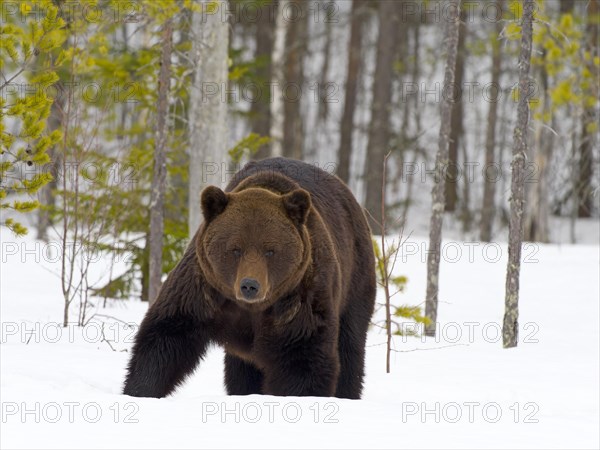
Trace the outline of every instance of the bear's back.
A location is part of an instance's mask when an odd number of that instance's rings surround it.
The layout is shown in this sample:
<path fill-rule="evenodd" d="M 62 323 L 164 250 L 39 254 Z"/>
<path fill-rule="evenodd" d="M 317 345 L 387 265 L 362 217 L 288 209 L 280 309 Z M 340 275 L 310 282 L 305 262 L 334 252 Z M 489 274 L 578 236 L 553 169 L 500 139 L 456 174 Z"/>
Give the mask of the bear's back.
<path fill-rule="evenodd" d="M 321 169 L 315 165 L 296 160 L 280 157 L 248 162 L 233 178 L 226 188 L 227 193 L 252 186 L 268 188 L 283 194 L 300 187 L 310 192 L 313 205 L 322 217 L 332 236 L 353 237 L 368 235 L 370 240 L 370 231 L 362 208 L 358 203 L 349 189 L 339 178 Z"/>

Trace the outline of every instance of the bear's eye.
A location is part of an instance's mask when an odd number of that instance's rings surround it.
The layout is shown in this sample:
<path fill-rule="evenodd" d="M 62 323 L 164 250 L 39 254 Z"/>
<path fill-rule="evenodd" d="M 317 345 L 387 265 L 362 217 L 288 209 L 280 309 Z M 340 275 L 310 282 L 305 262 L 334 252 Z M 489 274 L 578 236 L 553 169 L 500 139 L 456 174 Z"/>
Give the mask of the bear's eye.
<path fill-rule="evenodd" d="M 274 251 L 272 250 L 268 250 L 264 253 L 266 257 L 272 257 L 274 255 Z"/>
<path fill-rule="evenodd" d="M 241 249 L 237 248 L 235 248 L 231 250 L 234 256 L 236 257 L 240 257 L 242 253 Z"/>

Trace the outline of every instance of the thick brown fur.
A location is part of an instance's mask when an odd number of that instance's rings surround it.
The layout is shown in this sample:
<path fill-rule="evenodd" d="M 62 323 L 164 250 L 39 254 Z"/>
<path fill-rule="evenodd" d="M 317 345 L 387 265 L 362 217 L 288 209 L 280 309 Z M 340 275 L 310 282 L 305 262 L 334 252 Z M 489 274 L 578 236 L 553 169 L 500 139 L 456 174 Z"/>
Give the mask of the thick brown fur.
<path fill-rule="evenodd" d="M 124 388 L 124 394 L 143 397 L 162 397 L 169 394 L 194 370 L 211 342 L 225 348 L 225 385 L 230 395 L 254 394 L 331 396 L 356 399 L 361 397 L 366 335 L 375 300 L 375 265 L 370 231 L 363 212 L 347 187 L 337 178 L 309 164 L 282 158 L 274 158 L 247 164 L 231 181 L 224 192 L 215 187 L 205 188 L 201 198 L 204 221 L 177 267 L 170 273 L 155 303 L 150 307 L 137 335 Z"/>

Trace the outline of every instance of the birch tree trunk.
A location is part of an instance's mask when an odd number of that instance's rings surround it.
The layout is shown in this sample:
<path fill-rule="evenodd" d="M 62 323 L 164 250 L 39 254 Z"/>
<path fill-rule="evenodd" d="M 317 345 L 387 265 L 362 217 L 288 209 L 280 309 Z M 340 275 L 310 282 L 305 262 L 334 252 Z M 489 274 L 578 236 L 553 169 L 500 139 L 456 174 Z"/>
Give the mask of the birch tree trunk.
<path fill-rule="evenodd" d="M 151 189 L 149 247 L 149 288 L 148 297 L 150 305 L 154 302 L 160 289 L 162 273 L 162 254 L 164 227 L 164 201 L 166 186 L 166 166 L 167 120 L 169 111 L 168 104 L 168 98 L 171 74 L 171 61 L 173 28 L 171 18 L 165 22 L 162 34 L 162 43 L 158 84 L 157 121 L 156 121 L 153 177 Z"/>
<path fill-rule="evenodd" d="M 496 93 L 496 98 L 489 99 L 489 108 L 488 112 L 485 145 L 484 188 L 480 227 L 480 239 L 488 243 L 491 239 L 495 208 L 495 202 L 496 180 L 491 179 L 491 174 L 487 170 L 492 168 L 495 161 L 496 133 L 498 102 L 501 95 L 500 82 L 502 55 L 501 50 L 500 37 L 503 27 L 503 21 L 497 20 L 495 26 L 495 40 L 493 41 L 492 58 L 492 86 Z M 496 0 L 497 10 L 503 11 L 504 4 L 504 0 Z"/>
<path fill-rule="evenodd" d="M 271 156 L 283 156 L 284 121 L 285 111 L 284 105 L 283 90 L 285 82 L 284 73 L 284 56 L 288 23 L 287 15 L 289 12 L 287 6 L 290 0 L 279 0 L 275 29 L 275 34 L 273 52 L 271 59 L 272 71 L 273 76 L 272 83 L 271 116 L 271 127 L 270 131 L 271 143 Z"/>
<path fill-rule="evenodd" d="M 195 233 L 201 222 L 200 193 L 206 185 L 225 185 L 225 170 L 227 166 L 227 100 L 224 94 L 227 88 L 228 74 L 228 23 L 223 12 L 227 6 L 227 1 L 201 0 L 203 12 L 193 12 L 192 25 L 192 64 L 196 66 L 190 96 L 189 125 L 190 146 L 189 183 L 189 217 L 188 221 L 190 238 Z"/>
<path fill-rule="evenodd" d="M 462 88 L 465 69 L 466 52 L 465 45 L 467 30 L 466 26 L 468 18 L 464 9 L 462 9 L 460 15 L 459 31 L 457 47 L 456 65 L 454 75 L 454 83 L 458 96 L 453 98 L 449 139 L 448 160 L 448 164 L 446 172 L 445 193 L 445 211 L 454 212 L 458 201 L 458 180 L 460 175 L 459 166 L 459 148 L 464 134 L 463 117 L 463 95 Z"/>
<path fill-rule="evenodd" d="M 524 168 L 527 151 L 527 144 L 529 113 L 529 101 L 531 86 L 529 78 L 532 44 L 532 29 L 533 15 L 535 4 L 534 0 L 524 0 L 523 7 L 521 46 L 519 58 L 519 100 L 517 114 L 517 120 L 514 132 L 511 184 L 508 259 L 506 282 L 505 311 L 503 323 L 503 348 L 516 347 L 518 340 L 518 305 L 523 216 L 524 190 Z"/>
<path fill-rule="evenodd" d="M 438 151 L 436 157 L 434 185 L 432 189 L 432 200 L 429 241 L 429 249 L 427 263 L 426 316 L 431 323 L 425 327 L 425 335 L 430 336 L 435 336 L 438 304 L 439 276 L 439 271 L 443 218 L 445 207 L 445 185 L 444 170 L 448 164 L 449 135 L 450 135 L 452 107 L 453 109 L 451 93 L 454 81 L 459 33 L 461 0 L 456 1 L 449 1 L 447 6 L 448 17 L 444 17 L 445 22 L 445 33 L 446 57 L 444 81 L 444 94 L 441 101 L 441 122 L 438 143 Z"/>

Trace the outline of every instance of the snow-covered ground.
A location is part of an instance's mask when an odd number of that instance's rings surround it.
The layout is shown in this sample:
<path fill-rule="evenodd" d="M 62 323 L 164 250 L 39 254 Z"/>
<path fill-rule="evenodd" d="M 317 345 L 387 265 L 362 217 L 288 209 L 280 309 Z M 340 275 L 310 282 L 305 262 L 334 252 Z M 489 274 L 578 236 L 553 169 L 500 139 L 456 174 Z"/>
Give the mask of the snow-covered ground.
<path fill-rule="evenodd" d="M 442 257 L 438 338 L 396 338 L 390 375 L 385 373 L 385 336 L 375 328 L 370 332 L 367 356 L 367 374 L 363 401 L 353 401 L 327 398 L 303 398 L 259 396 L 226 397 L 222 380 L 222 350 L 214 348 L 191 379 L 171 397 L 159 400 L 130 398 L 120 394 L 134 331 L 117 320 L 139 324 L 147 306 L 135 301 L 94 307 L 91 313 L 100 314 L 86 327 L 61 328 L 62 310 L 58 260 L 50 256 L 54 250 L 29 238 L 20 240 L 1 228 L 1 424 L 1 448 L 297 448 L 304 447 L 337 448 L 399 447 L 410 448 L 599 448 L 599 245 L 526 245 L 523 252 L 520 303 L 520 344 L 516 349 L 502 350 L 500 332 L 503 312 L 506 245 L 445 241 Z M 425 290 L 426 239 L 410 236 L 398 261 L 397 273 L 408 276 L 407 291 L 396 298 L 396 303 L 421 304 Z M 106 275 L 106 264 L 100 262 L 92 264 L 92 278 Z"/>

